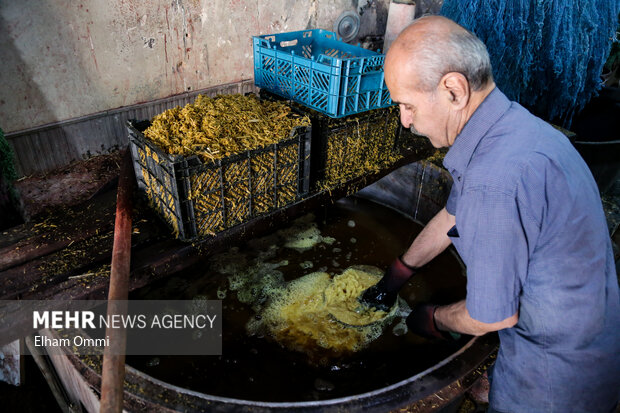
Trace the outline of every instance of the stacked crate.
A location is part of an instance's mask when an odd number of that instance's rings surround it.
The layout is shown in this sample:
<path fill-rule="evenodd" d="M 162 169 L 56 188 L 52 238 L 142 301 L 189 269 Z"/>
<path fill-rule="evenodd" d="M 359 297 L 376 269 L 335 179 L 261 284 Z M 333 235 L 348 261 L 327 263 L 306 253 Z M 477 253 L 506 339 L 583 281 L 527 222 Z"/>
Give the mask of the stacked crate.
<path fill-rule="evenodd" d="M 129 121 L 128 125 L 130 144 L 139 187 L 144 190 L 151 204 L 170 226 L 177 237 L 184 240 L 190 240 L 214 234 L 302 199 L 309 194 L 311 128 L 302 126 L 292 129 L 289 138 L 280 142 L 207 163 L 196 156 L 171 155 L 164 152 L 144 136 L 143 132 L 151 123 Z"/>

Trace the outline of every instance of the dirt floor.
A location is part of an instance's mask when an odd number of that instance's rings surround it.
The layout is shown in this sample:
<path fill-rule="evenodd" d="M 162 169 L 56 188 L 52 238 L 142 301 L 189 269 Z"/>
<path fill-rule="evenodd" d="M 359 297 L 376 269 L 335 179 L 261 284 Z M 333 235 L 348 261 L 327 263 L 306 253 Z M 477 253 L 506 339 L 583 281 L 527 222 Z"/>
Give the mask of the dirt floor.
<path fill-rule="evenodd" d="M 15 182 L 15 186 L 20 196 L 25 219 L 29 220 L 47 211 L 55 209 L 78 204 L 89 199 L 99 191 L 110 185 L 117 179 L 120 168 L 121 152 L 117 151 L 110 154 L 97 156 L 84 161 L 77 161 L 62 168 L 43 175 L 35 175 L 22 178 Z"/>

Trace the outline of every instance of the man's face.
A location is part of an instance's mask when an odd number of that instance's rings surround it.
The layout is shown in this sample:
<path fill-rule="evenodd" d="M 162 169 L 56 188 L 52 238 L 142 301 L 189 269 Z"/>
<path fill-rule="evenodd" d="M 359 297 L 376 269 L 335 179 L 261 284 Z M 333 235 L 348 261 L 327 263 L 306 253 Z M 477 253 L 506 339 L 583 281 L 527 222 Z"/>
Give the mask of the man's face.
<path fill-rule="evenodd" d="M 420 82 L 414 66 L 408 62 L 407 52 L 393 47 L 386 56 L 384 70 L 386 83 L 393 101 L 399 104 L 401 122 L 403 126 L 411 129 L 413 133 L 427 137 L 435 148 L 450 146 L 454 142 L 450 138 L 448 128 L 455 121 L 449 94 L 437 84 L 433 91 L 425 92 L 420 90 Z"/>
<path fill-rule="evenodd" d="M 392 100 L 399 104 L 401 122 L 403 126 L 409 128 L 413 133 L 427 137 L 435 148 L 450 146 L 447 133 L 449 109 L 445 104 L 442 104 L 442 95 L 436 91 L 424 92 L 417 90 L 413 87 L 413 81 L 410 77 L 403 79 L 403 74 L 399 73 L 389 73 L 390 67 L 386 67 L 386 83 L 391 95 Z"/>

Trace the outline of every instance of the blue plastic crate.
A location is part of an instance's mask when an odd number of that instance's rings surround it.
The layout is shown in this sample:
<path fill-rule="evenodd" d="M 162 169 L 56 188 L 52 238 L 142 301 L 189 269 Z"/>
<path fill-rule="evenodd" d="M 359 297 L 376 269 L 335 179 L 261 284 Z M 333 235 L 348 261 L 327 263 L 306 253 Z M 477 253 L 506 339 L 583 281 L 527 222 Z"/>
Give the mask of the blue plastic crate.
<path fill-rule="evenodd" d="M 373 109 L 394 105 L 385 84 L 383 71 L 384 55 L 339 41 L 335 33 L 321 29 L 253 36 L 254 68 L 255 84 L 259 87 L 284 97 L 298 102 L 332 117 L 337 118 Z"/>

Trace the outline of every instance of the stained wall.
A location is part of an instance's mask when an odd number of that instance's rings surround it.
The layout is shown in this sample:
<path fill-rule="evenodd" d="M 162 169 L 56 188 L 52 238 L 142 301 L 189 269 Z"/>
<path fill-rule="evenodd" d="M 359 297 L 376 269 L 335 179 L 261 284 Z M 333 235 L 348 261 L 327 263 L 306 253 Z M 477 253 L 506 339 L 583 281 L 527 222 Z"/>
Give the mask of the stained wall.
<path fill-rule="evenodd" d="M 253 72 L 251 36 L 311 28 L 333 29 L 334 22 L 343 11 L 354 10 L 360 6 L 367 8 L 366 16 L 376 16 L 370 21 L 364 21 L 364 33 L 383 33 L 387 1 L 365 2 L 361 6 L 357 0 L 256 0 L 252 1 L 196 0 L 49 0 L 0 0 L 0 55 L 2 83 L 0 89 L 0 127 L 8 133 L 111 109 L 169 96 L 183 92 L 253 78 Z M 377 28 L 376 13 L 377 6 L 381 16 L 383 27 Z"/>

